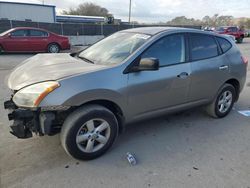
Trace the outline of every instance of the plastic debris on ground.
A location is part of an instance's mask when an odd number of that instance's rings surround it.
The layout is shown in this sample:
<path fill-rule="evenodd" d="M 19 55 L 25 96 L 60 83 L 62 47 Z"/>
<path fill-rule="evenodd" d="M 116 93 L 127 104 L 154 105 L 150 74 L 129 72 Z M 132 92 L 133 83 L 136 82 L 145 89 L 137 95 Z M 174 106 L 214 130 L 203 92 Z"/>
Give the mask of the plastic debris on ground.
<path fill-rule="evenodd" d="M 132 153 L 127 152 L 126 157 L 127 159 L 131 166 L 132 165 L 133 166 L 137 164 L 136 157 L 135 159 L 134 155 L 130 154 Z"/>

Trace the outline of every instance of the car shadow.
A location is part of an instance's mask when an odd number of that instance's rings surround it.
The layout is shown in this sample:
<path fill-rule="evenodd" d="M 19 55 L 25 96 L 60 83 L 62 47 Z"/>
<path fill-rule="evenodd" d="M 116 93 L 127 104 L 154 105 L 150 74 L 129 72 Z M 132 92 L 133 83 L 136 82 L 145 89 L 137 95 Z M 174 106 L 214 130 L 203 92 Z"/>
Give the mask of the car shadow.
<path fill-rule="evenodd" d="M 133 153 L 138 161 L 138 165 L 142 167 L 148 164 L 154 165 L 159 167 L 164 163 L 168 161 L 180 167 L 185 160 L 185 157 L 195 155 L 196 152 L 200 152 L 201 157 L 206 157 L 207 151 L 199 151 L 203 146 L 207 148 L 207 142 L 217 139 L 231 130 L 233 127 L 227 126 L 227 122 L 234 117 L 234 112 L 224 119 L 213 119 L 204 114 L 201 108 L 197 108 L 180 113 L 166 116 L 128 125 L 124 133 L 120 135 L 112 148 L 104 155 L 97 159 L 90 161 L 80 161 L 69 157 L 61 147 L 59 135 L 53 136 L 36 137 L 25 140 L 17 140 L 14 136 L 11 140 L 16 139 L 10 148 L 5 147 L 5 153 L 2 159 L 5 162 L 1 171 L 13 177 L 11 180 L 14 182 L 33 174 L 39 174 L 47 170 L 58 168 L 62 170 L 69 168 L 73 170 L 80 166 L 82 172 L 85 169 L 93 169 L 97 168 L 105 173 L 105 168 L 114 169 L 127 168 L 130 166 L 126 160 L 126 153 L 129 152 Z"/>

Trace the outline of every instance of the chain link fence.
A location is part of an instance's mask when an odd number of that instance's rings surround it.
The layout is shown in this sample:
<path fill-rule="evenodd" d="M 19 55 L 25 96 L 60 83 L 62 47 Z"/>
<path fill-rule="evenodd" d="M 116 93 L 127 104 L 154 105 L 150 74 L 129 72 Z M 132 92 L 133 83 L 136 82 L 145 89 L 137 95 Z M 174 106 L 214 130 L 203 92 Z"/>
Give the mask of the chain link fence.
<path fill-rule="evenodd" d="M 188 28 L 201 29 L 201 26 L 187 25 L 134 25 L 124 25 L 126 24 L 118 25 L 94 24 L 89 24 L 67 23 L 52 23 L 30 22 L 24 21 L 8 20 L 0 20 L 0 33 L 1 33 L 9 29 L 17 27 L 33 27 L 42 28 L 61 35 L 71 36 L 86 35 L 92 36 L 93 35 L 102 35 L 106 36 L 121 30 L 139 27 L 156 26 L 161 26 L 168 27 L 166 26 L 177 27 L 183 27 Z"/>

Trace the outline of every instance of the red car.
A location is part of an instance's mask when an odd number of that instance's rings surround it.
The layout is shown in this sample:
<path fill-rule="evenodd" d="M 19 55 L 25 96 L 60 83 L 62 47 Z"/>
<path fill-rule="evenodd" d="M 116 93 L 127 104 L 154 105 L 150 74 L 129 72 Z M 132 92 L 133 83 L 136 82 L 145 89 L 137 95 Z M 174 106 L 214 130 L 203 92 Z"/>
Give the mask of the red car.
<path fill-rule="evenodd" d="M 70 49 L 70 45 L 68 37 L 58 35 L 54 33 L 47 31 L 43 29 L 26 27 L 17 27 L 19 28 L 14 28 L 0 34 L 0 52 L 42 52 L 57 53 L 61 51 L 59 50 L 63 50 Z"/>
<path fill-rule="evenodd" d="M 215 31 L 220 34 L 225 34 L 234 36 L 236 40 L 238 43 L 242 43 L 245 36 L 244 30 L 243 32 L 240 28 L 239 28 L 235 26 L 228 26 L 224 27 L 220 27 Z"/>

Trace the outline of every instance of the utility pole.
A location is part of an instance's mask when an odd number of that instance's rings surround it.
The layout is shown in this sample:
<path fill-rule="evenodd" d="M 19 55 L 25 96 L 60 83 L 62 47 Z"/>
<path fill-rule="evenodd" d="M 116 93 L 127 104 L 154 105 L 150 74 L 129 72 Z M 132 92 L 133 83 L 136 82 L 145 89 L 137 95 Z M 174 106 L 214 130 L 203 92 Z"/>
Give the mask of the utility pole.
<path fill-rule="evenodd" d="M 130 25 L 131 17 L 131 0 L 130 0 L 129 7 L 129 23 Z"/>

